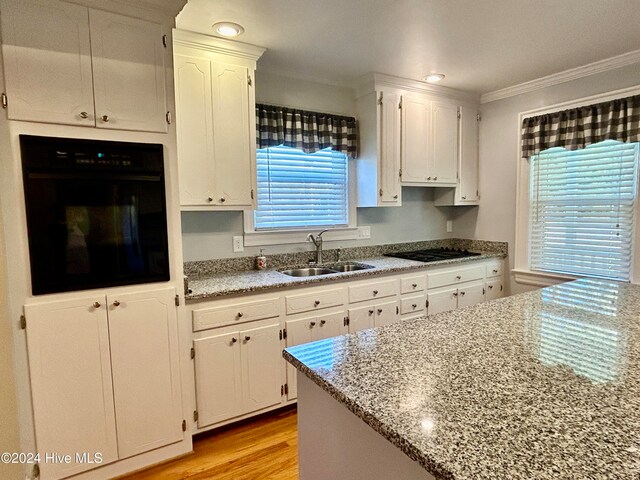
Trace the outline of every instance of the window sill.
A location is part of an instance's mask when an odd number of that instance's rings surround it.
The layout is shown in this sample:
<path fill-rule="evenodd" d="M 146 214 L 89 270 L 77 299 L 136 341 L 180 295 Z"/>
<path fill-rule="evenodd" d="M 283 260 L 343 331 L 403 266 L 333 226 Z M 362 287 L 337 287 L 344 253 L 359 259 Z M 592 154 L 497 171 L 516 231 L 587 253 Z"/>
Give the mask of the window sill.
<path fill-rule="evenodd" d="M 260 246 L 286 244 L 307 243 L 307 236 L 310 234 L 316 234 L 323 230 L 322 226 L 312 229 L 280 231 L 247 231 L 244 235 L 244 246 Z M 353 240 L 358 238 L 358 227 L 343 227 L 330 229 L 322 235 L 323 241 L 330 241 Z"/>
<path fill-rule="evenodd" d="M 575 277 L 566 275 L 543 272 L 533 271 L 522 269 L 513 269 L 511 271 L 514 275 L 515 281 L 520 284 L 531 285 L 533 286 L 544 287 L 555 285 L 569 281 L 575 280 L 580 277 Z"/>

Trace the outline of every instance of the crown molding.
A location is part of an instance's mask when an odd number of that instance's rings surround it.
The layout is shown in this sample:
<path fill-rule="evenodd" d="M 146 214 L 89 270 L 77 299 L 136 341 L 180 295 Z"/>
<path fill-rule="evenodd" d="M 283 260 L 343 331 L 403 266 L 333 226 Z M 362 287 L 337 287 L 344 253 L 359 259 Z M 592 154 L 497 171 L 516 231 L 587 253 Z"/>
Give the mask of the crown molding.
<path fill-rule="evenodd" d="M 481 95 L 480 102 L 483 104 L 526 93 L 596 74 L 604 72 L 640 62 L 640 50 L 635 50 L 623 54 L 575 68 L 570 69 L 550 75 L 512 86 L 501 89 Z"/>
<path fill-rule="evenodd" d="M 173 29 L 173 36 L 174 45 L 179 45 L 211 52 L 226 55 L 257 61 L 266 50 L 265 48 L 240 42 L 225 39 L 185 30 Z"/>
<path fill-rule="evenodd" d="M 455 89 L 443 86 L 430 84 L 425 82 L 377 73 L 372 73 L 360 78 L 354 87 L 355 93 L 355 97 L 358 98 L 371 92 L 380 87 L 386 87 L 419 94 L 428 94 L 460 100 L 478 103 L 480 99 L 479 94 Z"/>
<path fill-rule="evenodd" d="M 92 8 L 126 14 L 129 13 L 141 18 L 146 18 L 144 13 L 156 13 L 164 17 L 170 17 L 173 23 L 175 18 L 187 3 L 187 0 L 90 0 L 64 0 L 70 3 L 78 4 Z"/>

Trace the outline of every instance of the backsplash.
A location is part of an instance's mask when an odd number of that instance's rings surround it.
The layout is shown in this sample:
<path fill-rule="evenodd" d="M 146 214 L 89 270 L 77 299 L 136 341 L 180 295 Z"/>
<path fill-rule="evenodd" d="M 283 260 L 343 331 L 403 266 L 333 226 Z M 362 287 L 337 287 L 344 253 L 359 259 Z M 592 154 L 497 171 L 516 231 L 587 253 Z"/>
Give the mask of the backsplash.
<path fill-rule="evenodd" d="M 324 263 L 330 263 L 338 261 L 338 251 L 341 261 L 381 256 L 387 253 L 407 251 L 431 248 L 443 248 L 466 249 L 472 251 L 493 252 L 507 255 L 507 243 L 477 240 L 461 239 L 442 239 L 412 242 L 323 250 Z M 255 269 L 255 257 L 247 256 L 199 261 L 184 262 L 184 274 L 189 277 L 194 277 L 224 273 L 242 272 Z M 311 250 L 302 252 L 267 255 L 267 268 L 276 269 L 306 264 L 314 259 L 315 252 Z"/>

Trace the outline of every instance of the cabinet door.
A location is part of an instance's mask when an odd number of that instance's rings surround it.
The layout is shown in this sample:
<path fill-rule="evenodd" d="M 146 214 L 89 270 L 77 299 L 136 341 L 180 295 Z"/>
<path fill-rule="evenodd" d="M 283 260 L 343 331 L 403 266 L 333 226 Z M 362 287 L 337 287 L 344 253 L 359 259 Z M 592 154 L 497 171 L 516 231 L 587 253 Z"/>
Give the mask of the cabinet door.
<path fill-rule="evenodd" d="M 345 324 L 345 319 L 346 315 L 344 311 L 335 313 L 318 316 L 316 320 L 316 327 L 312 331 L 313 340 L 317 340 L 329 338 L 341 335 L 348 333 L 348 328 Z"/>
<path fill-rule="evenodd" d="M 349 319 L 349 325 L 348 327 L 349 333 L 354 333 L 361 330 L 374 327 L 375 309 L 376 308 L 372 305 L 362 307 L 349 309 L 348 313 Z"/>
<path fill-rule="evenodd" d="M 483 302 L 485 299 L 485 289 L 483 281 L 478 281 L 459 287 L 458 292 L 458 307 L 460 308 L 477 304 Z"/>
<path fill-rule="evenodd" d="M 196 400 L 198 415 L 198 427 L 202 428 L 234 417 L 241 414 L 242 404 L 242 398 L 240 336 L 239 332 L 220 334 L 194 340 L 195 361 Z"/>
<path fill-rule="evenodd" d="M 308 317 L 296 320 L 286 321 L 287 342 L 287 347 L 308 343 L 314 340 L 314 330 L 317 326 L 317 317 Z M 288 401 L 297 398 L 297 389 L 296 368 L 287 362 L 287 367 Z"/>
<path fill-rule="evenodd" d="M 174 68 L 176 99 L 176 119 L 179 174 L 180 204 L 185 206 L 206 205 L 210 204 L 209 198 L 213 201 L 213 189 L 214 185 L 213 168 L 213 122 L 211 104 L 211 76 L 210 61 L 205 59 L 176 55 L 174 59 Z"/>
<path fill-rule="evenodd" d="M 503 297 L 503 282 L 501 278 L 495 278 L 486 281 L 486 295 L 485 297 L 487 301 L 492 300 Z"/>
<path fill-rule="evenodd" d="M 2 0 L 0 4 L 6 92 L 8 96 L 8 119 L 90 126 L 95 125 L 88 9 L 81 6 L 49 0 Z"/>
<path fill-rule="evenodd" d="M 162 26 L 158 24 L 102 11 L 89 9 L 91 36 L 91 47 L 93 66 L 96 125 L 101 128 L 142 131 L 167 132 L 163 33 Z"/>
<path fill-rule="evenodd" d="M 460 107 L 461 114 L 460 127 L 460 183 L 456 193 L 456 201 L 462 203 L 476 203 L 479 199 L 478 185 L 479 163 L 479 124 L 477 111 L 466 109 Z"/>
<path fill-rule="evenodd" d="M 429 152 L 429 143 L 431 131 L 431 105 L 430 101 L 419 97 L 403 96 L 402 103 L 402 183 L 427 183 Z"/>
<path fill-rule="evenodd" d="M 77 300 L 25 306 L 25 313 L 27 321 L 27 341 L 37 450 L 43 456 L 48 452 L 55 452 L 60 455 L 69 454 L 75 461 L 75 452 L 102 452 L 104 464 L 118 459 L 114 410 L 107 316 L 104 297 L 86 297 Z M 40 461 L 41 478 L 63 478 L 91 469 L 96 465 L 77 463 L 56 463 Z"/>
<path fill-rule="evenodd" d="M 277 404 L 281 402 L 281 390 L 282 348 L 279 336 L 280 327 L 278 323 L 264 327 L 240 331 L 242 372 L 243 413 L 251 412 Z"/>
<path fill-rule="evenodd" d="M 255 118 L 254 109 L 249 100 L 249 69 L 241 66 L 211 62 L 211 81 L 213 118 L 214 178 L 214 189 L 213 204 L 222 205 L 251 207 L 252 167 L 252 150 L 255 150 L 255 139 L 250 134 L 250 120 Z"/>
<path fill-rule="evenodd" d="M 382 98 L 379 102 L 378 121 L 379 142 L 378 147 L 378 154 L 380 182 L 380 205 L 385 206 L 401 205 L 400 166 L 400 134 L 401 130 L 400 95 L 385 92 L 381 92 Z"/>
<path fill-rule="evenodd" d="M 181 392 L 178 349 L 177 316 L 173 288 L 140 293 L 126 294 L 107 297 L 109 309 L 109 330 L 119 457 L 124 458 L 182 440 Z"/>
<path fill-rule="evenodd" d="M 456 185 L 457 181 L 458 153 L 458 106 L 447 103 L 434 101 L 432 104 L 432 140 L 433 170 L 430 174 L 434 183 L 443 184 Z"/>
<path fill-rule="evenodd" d="M 457 309 L 457 304 L 458 290 L 456 286 L 452 288 L 443 288 L 432 291 L 428 291 L 428 305 L 427 312 L 429 315 L 452 310 Z"/>
<path fill-rule="evenodd" d="M 377 304 L 375 306 L 375 327 L 392 324 L 400 320 L 399 310 L 399 306 L 397 301 L 394 301 Z"/>

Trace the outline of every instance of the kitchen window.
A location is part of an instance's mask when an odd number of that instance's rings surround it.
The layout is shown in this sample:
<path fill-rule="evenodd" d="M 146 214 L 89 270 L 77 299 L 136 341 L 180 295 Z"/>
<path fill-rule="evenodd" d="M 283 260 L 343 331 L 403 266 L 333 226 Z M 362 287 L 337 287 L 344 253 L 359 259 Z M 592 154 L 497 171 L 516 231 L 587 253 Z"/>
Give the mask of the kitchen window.
<path fill-rule="evenodd" d="M 625 143 L 609 140 L 590 145 L 585 148 L 571 151 L 558 147 L 545 150 L 530 158 L 529 258 L 530 270 L 579 276 L 600 277 L 629 282 L 631 277 L 637 200 L 638 166 L 639 143 Z"/>
<path fill-rule="evenodd" d="M 349 225 L 348 159 L 346 155 L 327 148 L 313 153 L 305 153 L 300 150 L 283 146 L 257 149 L 257 209 L 254 213 L 254 225 L 256 231 L 264 230 L 345 227 Z"/>

